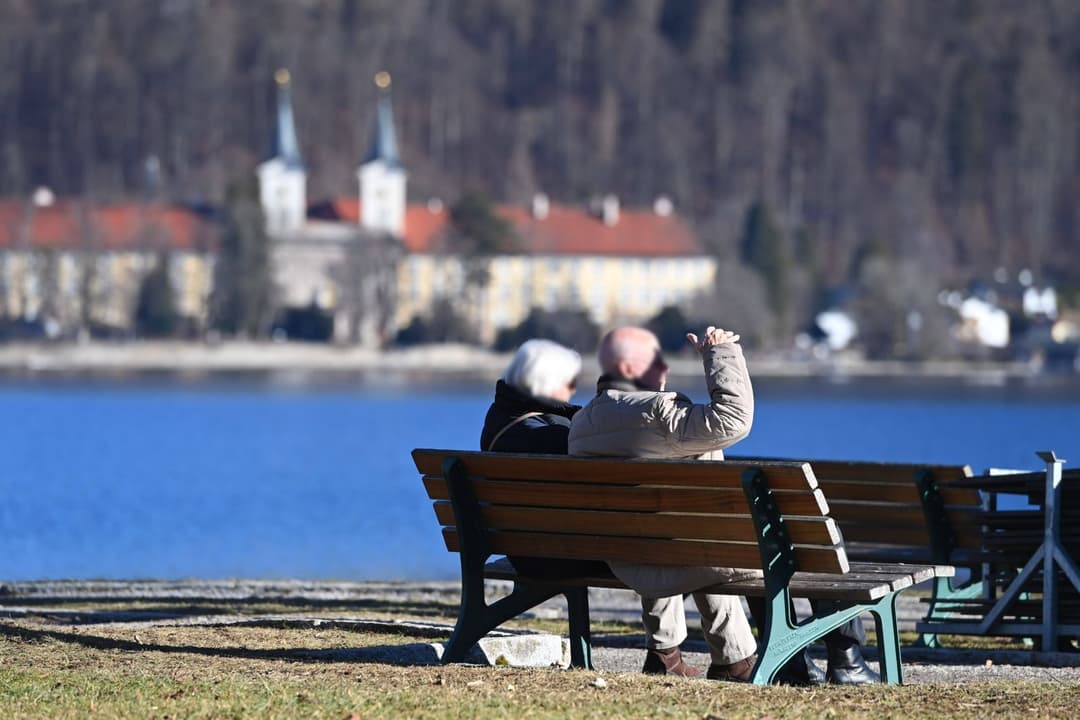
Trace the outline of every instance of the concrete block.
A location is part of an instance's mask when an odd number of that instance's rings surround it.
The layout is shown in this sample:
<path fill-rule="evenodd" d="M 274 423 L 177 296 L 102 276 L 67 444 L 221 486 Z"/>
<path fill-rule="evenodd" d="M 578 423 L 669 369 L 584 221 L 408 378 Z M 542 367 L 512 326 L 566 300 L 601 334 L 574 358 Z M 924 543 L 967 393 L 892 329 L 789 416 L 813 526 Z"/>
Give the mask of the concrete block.
<path fill-rule="evenodd" d="M 568 667 L 570 661 L 569 640 L 554 635 L 538 633 L 526 634 L 493 634 L 481 639 L 467 654 L 464 661 L 468 663 L 496 666 L 523 667 Z M 430 646 L 440 662 L 445 649 L 443 643 L 431 643 Z"/>

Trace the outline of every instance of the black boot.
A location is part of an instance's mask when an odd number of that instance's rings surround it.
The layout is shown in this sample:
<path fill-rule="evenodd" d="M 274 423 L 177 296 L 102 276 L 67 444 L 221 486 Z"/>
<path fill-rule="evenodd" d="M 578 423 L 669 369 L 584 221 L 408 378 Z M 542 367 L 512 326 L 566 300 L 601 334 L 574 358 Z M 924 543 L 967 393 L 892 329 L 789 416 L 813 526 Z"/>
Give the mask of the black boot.
<path fill-rule="evenodd" d="M 877 683 L 881 682 L 880 675 L 872 670 L 863 657 L 859 644 L 851 644 L 831 643 L 827 642 L 828 669 L 826 675 L 828 682 L 833 684 L 850 685 Z"/>
<path fill-rule="evenodd" d="M 823 685 L 826 681 L 826 673 L 821 670 L 809 656 L 808 652 L 804 649 L 785 664 L 778 672 L 774 678 L 773 683 L 778 685 L 807 686 Z"/>

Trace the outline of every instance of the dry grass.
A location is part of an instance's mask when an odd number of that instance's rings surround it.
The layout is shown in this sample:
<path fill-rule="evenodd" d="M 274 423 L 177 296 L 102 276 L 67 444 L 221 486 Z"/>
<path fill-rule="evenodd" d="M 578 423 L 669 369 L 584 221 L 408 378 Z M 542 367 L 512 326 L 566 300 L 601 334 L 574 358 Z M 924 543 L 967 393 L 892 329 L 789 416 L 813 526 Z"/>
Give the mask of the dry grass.
<path fill-rule="evenodd" d="M 1014 716 L 1073 719 L 1080 701 L 1080 685 L 1055 683 L 992 683 L 969 685 L 799 689 L 777 687 L 761 688 L 613 673 L 458 666 L 392 664 L 370 660 L 377 648 L 432 641 L 424 637 L 293 626 L 160 626 L 135 628 L 122 624 L 81 624 L 59 614 L 53 618 L 41 615 L 0 621 L 0 711 L 5 718 L 36 717 L 63 718 L 336 718 L 613 718 L 636 717 L 701 718 L 958 717 Z M 304 617 L 319 614 L 357 616 L 356 607 L 306 607 Z M 413 615 L 415 608 L 365 608 L 364 617 Z M 166 608 L 128 604 L 108 609 L 161 614 Z M 636 628 L 612 623 L 596 625 L 597 632 L 637 632 Z M 171 607 L 173 614 L 204 614 L 215 607 Z M 532 621 L 528 625 L 564 632 L 561 621 Z M 280 606 L 262 604 L 245 608 L 246 612 L 281 612 Z M 424 620 L 437 619 L 424 607 Z"/>

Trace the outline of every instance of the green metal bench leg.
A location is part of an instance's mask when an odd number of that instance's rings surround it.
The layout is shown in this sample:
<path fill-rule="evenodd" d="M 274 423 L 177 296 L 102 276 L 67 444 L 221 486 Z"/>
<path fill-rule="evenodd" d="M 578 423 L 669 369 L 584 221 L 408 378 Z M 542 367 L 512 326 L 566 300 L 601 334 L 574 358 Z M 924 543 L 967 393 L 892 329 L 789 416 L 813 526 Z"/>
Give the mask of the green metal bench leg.
<path fill-rule="evenodd" d="M 591 638 L 589 612 L 588 589 L 584 587 L 564 589 L 568 610 L 570 650 L 570 667 L 593 670 L 591 654 Z"/>
<path fill-rule="evenodd" d="M 946 510 L 946 504 L 937 480 L 932 470 L 924 469 L 916 472 L 914 481 L 919 493 L 930 542 L 931 557 L 934 563 L 948 564 L 951 555 L 957 544 L 954 532 Z M 980 597 L 987 587 L 985 581 L 975 577 L 963 586 L 954 586 L 951 578 L 935 578 L 930 606 L 923 623 L 943 620 L 952 616 L 950 601 Z M 922 632 L 914 644 L 918 647 L 935 648 L 940 647 L 936 632 Z"/>
<path fill-rule="evenodd" d="M 758 659 L 751 676 L 751 683 L 759 685 L 770 684 L 781 667 L 802 648 L 790 649 L 797 640 L 796 625 L 791 609 L 790 597 L 786 590 L 764 600 L 765 617 L 759 619 Z"/>
<path fill-rule="evenodd" d="M 816 610 L 809 618 L 800 622 L 793 616 L 789 583 L 796 570 L 794 549 L 765 478 L 758 469 L 744 472 L 742 483 L 754 521 L 766 587 L 765 608 L 766 617 L 761 620 L 761 632 L 758 643 L 758 659 L 751 676 L 752 684 L 763 685 L 771 683 L 779 669 L 811 643 L 866 611 L 874 612 L 880 634 L 883 638 L 883 666 L 889 667 L 888 683 L 900 683 L 898 632 L 895 619 L 895 592 L 875 602 L 853 604 L 820 612 Z"/>
<path fill-rule="evenodd" d="M 768 601 L 766 612 L 768 617 L 762 622 L 762 631 L 758 646 L 758 658 L 750 682 L 757 685 L 767 685 L 773 681 L 777 672 L 792 658 L 812 643 L 866 611 L 874 612 L 885 599 L 871 604 L 859 604 L 830 611 L 821 615 L 815 614 L 799 623 L 795 622 L 790 613 L 790 597 L 786 590 Z M 893 632 L 897 632 L 894 613 L 891 617 Z M 890 606 L 883 611 L 886 615 L 892 610 Z"/>
<path fill-rule="evenodd" d="M 898 626 L 896 614 L 896 601 L 899 593 L 893 593 L 881 599 L 874 605 L 868 608 L 869 612 L 873 615 L 877 633 L 880 662 L 880 674 L 883 683 L 894 685 L 903 684 L 903 675 Z"/>
<path fill-rule="evenodd" d="M 469 590 L 469 586 L 463 583 L 462 601 L 458 619 L 455 628 L 442 656 L 442 663 L 460 662 L 464 660 L 469 650 L 490 631 L 510 619 L 558 594 L 558 589 L 516 584 L 511 594 L 502 598 L 490 605 L 486 604 L 483 593 L 483 584 L 481 579 L 479 592 Z"/>
<path fill-rule="evenodd" d="M 464 466 L 458 458 L 448 457 L 441 466 L 446 479 L 455 515 L 459 546 L 462 593 L 458 620 L 442 657 L 444 663 L 461 662 L 472 646 L 495 627 L 561 592 L 557 586 L 539 586 L 516 582 L 512 592 L 489 606 L 486 601 L 484 582 L 484 565 L 492 553 L 486 536 L 481 529 L 483 525 L 481 511 Z"/>
<path fill-rule="evenodd" d="M 929 609 L 923 621 L 929 623 L 945 620 L 952 616 L 950 601 L 982 597 L 985 591 L 986 585 L 985 580 L 975 580 L 965 585 L 953 587 L 952 578 L 940 577 L 935 579 Z M 914 647 L 929 648 L 937 648 L 941 647 L 937 634 L 932 632 L 922 632 L 913 644 Z"/>

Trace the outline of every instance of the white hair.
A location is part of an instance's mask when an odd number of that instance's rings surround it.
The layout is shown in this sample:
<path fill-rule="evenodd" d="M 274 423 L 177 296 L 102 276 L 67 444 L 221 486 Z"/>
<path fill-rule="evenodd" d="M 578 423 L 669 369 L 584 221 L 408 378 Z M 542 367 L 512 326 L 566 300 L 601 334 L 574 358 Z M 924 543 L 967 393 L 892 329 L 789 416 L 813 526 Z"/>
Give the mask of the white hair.
<path fill-rule="evenodd" d="M 533 339 L 525 342 L 518 349 L 502 377 L 506 383 L 534 396 L 550 397 L 554 392 L 570 383 L 580 373 L 582 366 L 581 356 L 577 352 L 550 340 Z"/>

